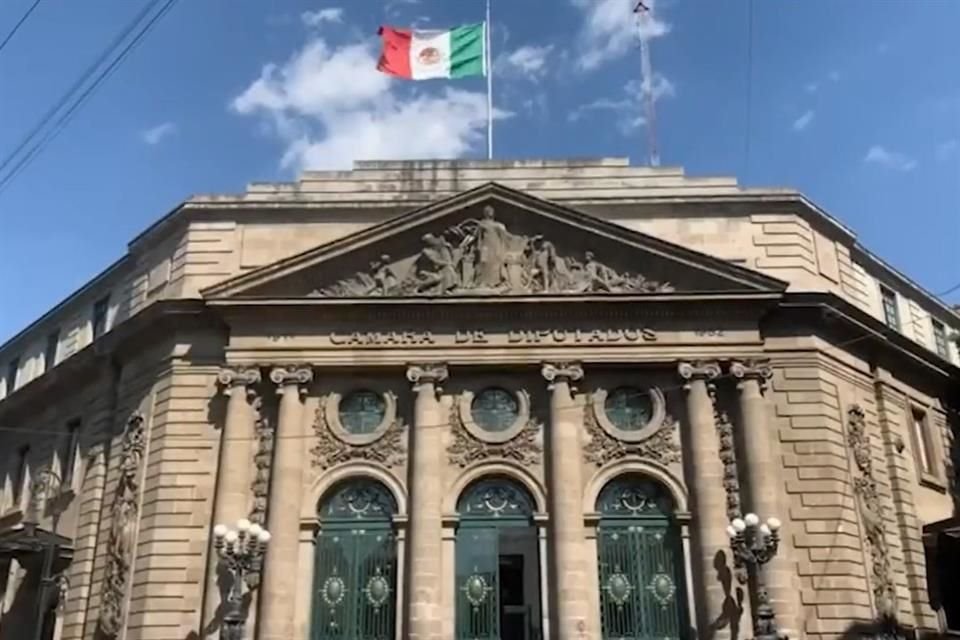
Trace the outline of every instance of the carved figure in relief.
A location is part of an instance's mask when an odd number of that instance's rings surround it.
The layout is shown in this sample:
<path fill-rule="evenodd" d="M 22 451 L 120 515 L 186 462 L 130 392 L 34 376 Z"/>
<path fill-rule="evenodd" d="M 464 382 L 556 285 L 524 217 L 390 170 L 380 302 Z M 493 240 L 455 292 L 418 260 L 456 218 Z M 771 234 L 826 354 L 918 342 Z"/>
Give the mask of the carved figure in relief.
<path fill-rule="evenodd" d="M 598 260 L 592 252 L 587 252 L 584 261 L 560 256 L 554 244 L 537 235 L 531 237 L 510 232 L 505 224 L 495 219 L 494 208 L 487 206 L 480 219 L 468 219 L 439 234 L 428 233 L 421 238 L 424 246 L 416 255 L 392 265 L 390 256 L 384 255 L 371 263 L 367 272 L 359 272 L 311 295 L 332 297 L 368 297 L 390 295 L 470 295 L 552 293 L 625 293 L 668 292 L 674 290 L 669 284 L 646 280 L 642 275 L 618 271 Z"/>

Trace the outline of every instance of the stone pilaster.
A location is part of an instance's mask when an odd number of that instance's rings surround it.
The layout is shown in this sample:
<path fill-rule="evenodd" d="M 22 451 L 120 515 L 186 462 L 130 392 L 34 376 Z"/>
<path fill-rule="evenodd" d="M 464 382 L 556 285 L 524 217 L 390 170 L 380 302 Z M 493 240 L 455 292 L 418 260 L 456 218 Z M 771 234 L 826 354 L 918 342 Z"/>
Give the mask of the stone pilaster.
<path fill-rule="evenodd" d="M 260 594 L 260 613 L 258 617 L 259 639 L 264 640 L 288 640 L 294 636 L 294 614 L 297 584 L 295 578 L 298 573 L 299 517 L 302 485 L 303 441 L 301 393 L 305 391 L 304 386 L 313 380 L 312 370 L 306 367 L 288 366 L 271 369 L 270 378 L 278 387 L 280 402 L 274 444 L 274 456 L 270 479 L 269 499 L 267 509 L 267 529 L 272 536 L 265 559 Z"/>
<path fill-rule="evenodd" d="M 577 363 L 545 363 L 542 368 L 542 375 L 547 381 L 551 394 L 550 401 L 549 452 L 548 495 L 550 511 L 552 587 L 555 592 L 554 624 L 551 629 L 554 638 L 561 640 L 577 640 L 591 636 L 590 577 L 588 573 L 583 511 L 582 452 L 583 407 L 574 400 L 571 384 L 583 378 L 583 368 Z"/>
<path fill-rule="evenodd" d="M 713 404 L 708 386 L 721 372 L 717 362 L 680 362 L 678 372 L 684 383 L 687 419 L 686 440 L 686 466 L 688 470 L 694 540 L 693 556 L 695 585 L 697 589 L 697 622 L 698 636 L 704 640 L 731 638 L 731 604 L 735 605 L 732 560 L 727 532 L 726 493 L 724 489 L 724 470 L 721 458 Z"/>
<path fill-rule="evenodd" d="M 442 637 L 442 537 L 442 486 L 437 480 L 437 471 L 443 463 L 442 426 L 449 420 L 439 398 L 439 385 L 448 378 L 448 370 L 445 364 L 415 364 L 408 367 L 406 374 L 416 395 L 414 405 L 414 423 L 412 433 L 412 450 L 409 476 L 410 500 L 406 569 L 409 575 L 407 598 L 406 637 L 412 640 L 436 640 Z"/>
<path fill-rule="evenodd" d="M 218 375 L 218 381 L 224 394 L 228 396 L 225 418 L 220 439 L 220 447 L 211 526 L 221 523 L 232 526 L 237 520 L 246 517 L 249 498 L 250 474 L 254 432 L 254 415 L 249 401 L 255 396 L 254 386 L 260 383 L 261 375 L 258 368 L 223 368 Z M 219 584 L 218 560 L 211 543 L 208 553 L 207 586 L 205 590 L 203 616 L 203 635 L 207 637 L 217 637 L 219 625 L 215 623 L 227 584 Z"/>
<path fill-rule="evenodd" d="M 784 494 L 783 470 L 779 454 L 780 445 L 775 426 L 771 420 L 764 392 L 773 372 L 768 362 L 764 360 L 731 362 L 730 372 L 737 382 L 741 423 L 739 433 L 745 460 L 745 486 L 746 503 L 744 511 L 756 513 L 763 522 L 773 516 L 785 520 L 789 519 Z M 795 575 L 792 559 L 791 531 L 786 530 L 778 554 L 762 569 L 758 578 L 768 589 L 780 628 L 792 637 L 799 637 L 799 585 L 794 585 Z"/>

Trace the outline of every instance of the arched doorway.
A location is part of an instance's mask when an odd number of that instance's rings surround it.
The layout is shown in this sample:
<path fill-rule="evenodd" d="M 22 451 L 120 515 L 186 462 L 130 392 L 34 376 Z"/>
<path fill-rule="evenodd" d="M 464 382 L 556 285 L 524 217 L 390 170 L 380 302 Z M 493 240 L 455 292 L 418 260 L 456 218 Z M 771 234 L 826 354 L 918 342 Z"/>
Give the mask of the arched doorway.
<path fill-rule="evenodd" d="M 534 500 L 523 486 L 509 479 L 497 477 L 482 479 L 467 487 L 458 503 L 459 524 L 456 535 L 456 639 L 461 640 L 541 640 L 540 565 L 537 528 L 533 520 Z"/>
<path fill-rule="evenodd" d="M 602 631 L 604 639 L 631 640 L 681 638 L 688 622 L 685 596 L 683 548 L 679 528 L 674 519 L 675 504 L 669 492 L 659 483 L 639 475 L 628 475 L 616 478 L 607 484 L 599 494 L 596 507 L 601 516 L 597 536 Z"/>
<path fill-rule="evenodd" d="M 378 482 L 368 479 L 352 479 L 339 484 L 322 500 L 318 511 L 320 528 L 316 538 L 314 585 L 312 604 L 312 640 L 391 640 L 395 637 L 396 615 L 396 538 L 392 520 L 397 508 L 390 491 Z"/>

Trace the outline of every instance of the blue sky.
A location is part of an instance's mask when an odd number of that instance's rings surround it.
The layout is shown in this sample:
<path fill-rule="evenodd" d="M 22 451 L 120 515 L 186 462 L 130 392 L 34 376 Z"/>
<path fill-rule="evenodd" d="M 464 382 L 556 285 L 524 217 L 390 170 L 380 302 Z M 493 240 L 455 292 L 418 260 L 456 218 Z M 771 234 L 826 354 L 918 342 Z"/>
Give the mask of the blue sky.
<path fill-rule="evenodd" d="M 303 167 L 348 166 L 353 159 L 381 157 L 482 157 L 485 149 L 483 79 L 405 83 L 379 76 L 370 67 L 377 53 L 376 27 L 382 23 L 439 27 L 483 19 L 482 0 L 276 0 L 182 0 L 55 140 L 0 195 L 0 342 L 11 336 L 124 253 L 127 241 L 192 193 L 240 192 L 248 181 L 291 179 Z M 692 175 L 736 175 L 745 186 L 794 186 L 857 231 L 864 244 L 935 293 L 960 283 L 960 37 L 960 3 L 952 0 L 753 0 L 750 48 L 748 0 L 658 0 L 653 42 L 660 148 L 664 165 L 681 165 Z M 638 102 L 639 60 L 626 0 L 493 0 L 498 157 L 631 156 L 638 164 L 644 157 L 645 133 Z M 0 55 L 0 155 L 5 156 L 147 0 L 45 1 Z M 32 0 L 6 0 L 0 7 L 0 33 L 4 35 Z M 960 290 L 946 297 L 960 302 Z"/>

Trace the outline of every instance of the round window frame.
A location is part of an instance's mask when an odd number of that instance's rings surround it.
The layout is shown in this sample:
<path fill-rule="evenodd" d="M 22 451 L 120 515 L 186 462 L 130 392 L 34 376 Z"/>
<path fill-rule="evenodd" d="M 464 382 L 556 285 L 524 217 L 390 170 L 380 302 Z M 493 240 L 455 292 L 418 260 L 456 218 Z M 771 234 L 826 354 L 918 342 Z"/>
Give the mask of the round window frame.
<path fill-rule="evenodd" d="M 356 446 L 363 446 L 371 444 L 379 440 L 397 419 L 397 400 L 395 394 L 390 391 L 380 392 L 369 387 L 355 387 L 345 392 L 333 391 L 328 394 L 324 403 L 324 414 L 331 431 L 336 438 L 346 444 Z M 343 424 L 340 418 L 340 403 L 342 399 L 351 393 L 361 391 L 379 393 L 384 402 L 384 416 L 379 425 L 371 432 L 362 434 L 356 434 L 349 431 Z"/>
<path fill-rule="evenodd" d="M 458 402 L 458 409 L 460 420 L 467 431 L 475 438 L 483 442 L 493 444 L 501 444 L 512 440 L 526 427 L 530 420 L 530 396 L 525 390 L 515 390 L 499 385 L 489 385 L 476 393 L 468 390 L 461 393 Z M 518 413 L 514 423 L 502 431 L 487 431 L 475 421 L 472 414 L 472 404 L 475 397 L 483 391 L 494 388 L 501 389 L 513 394 L 517 403 Z"/>
<path fill-rule="evenodd" d="M 666 406 L 664 394 L 658 387 L 646 388 L 626 384 L 617 386 L 613 390 L 624 388 L 634 388 L 646 392 L 651 399 L 652 407 L 652 414 L 650 420 L 638 430 L 624 430 L 613 423 L 606 414 L 605 404 L 610 390 L 606 389 L 600 389 L 594 392 L 592 398 L 592 408 L 596 421 L 608 435 L 618 440 L 626 442 L 639 442 L 645 440 L 658 432 L 664 424 L 666 417 Z"/>

